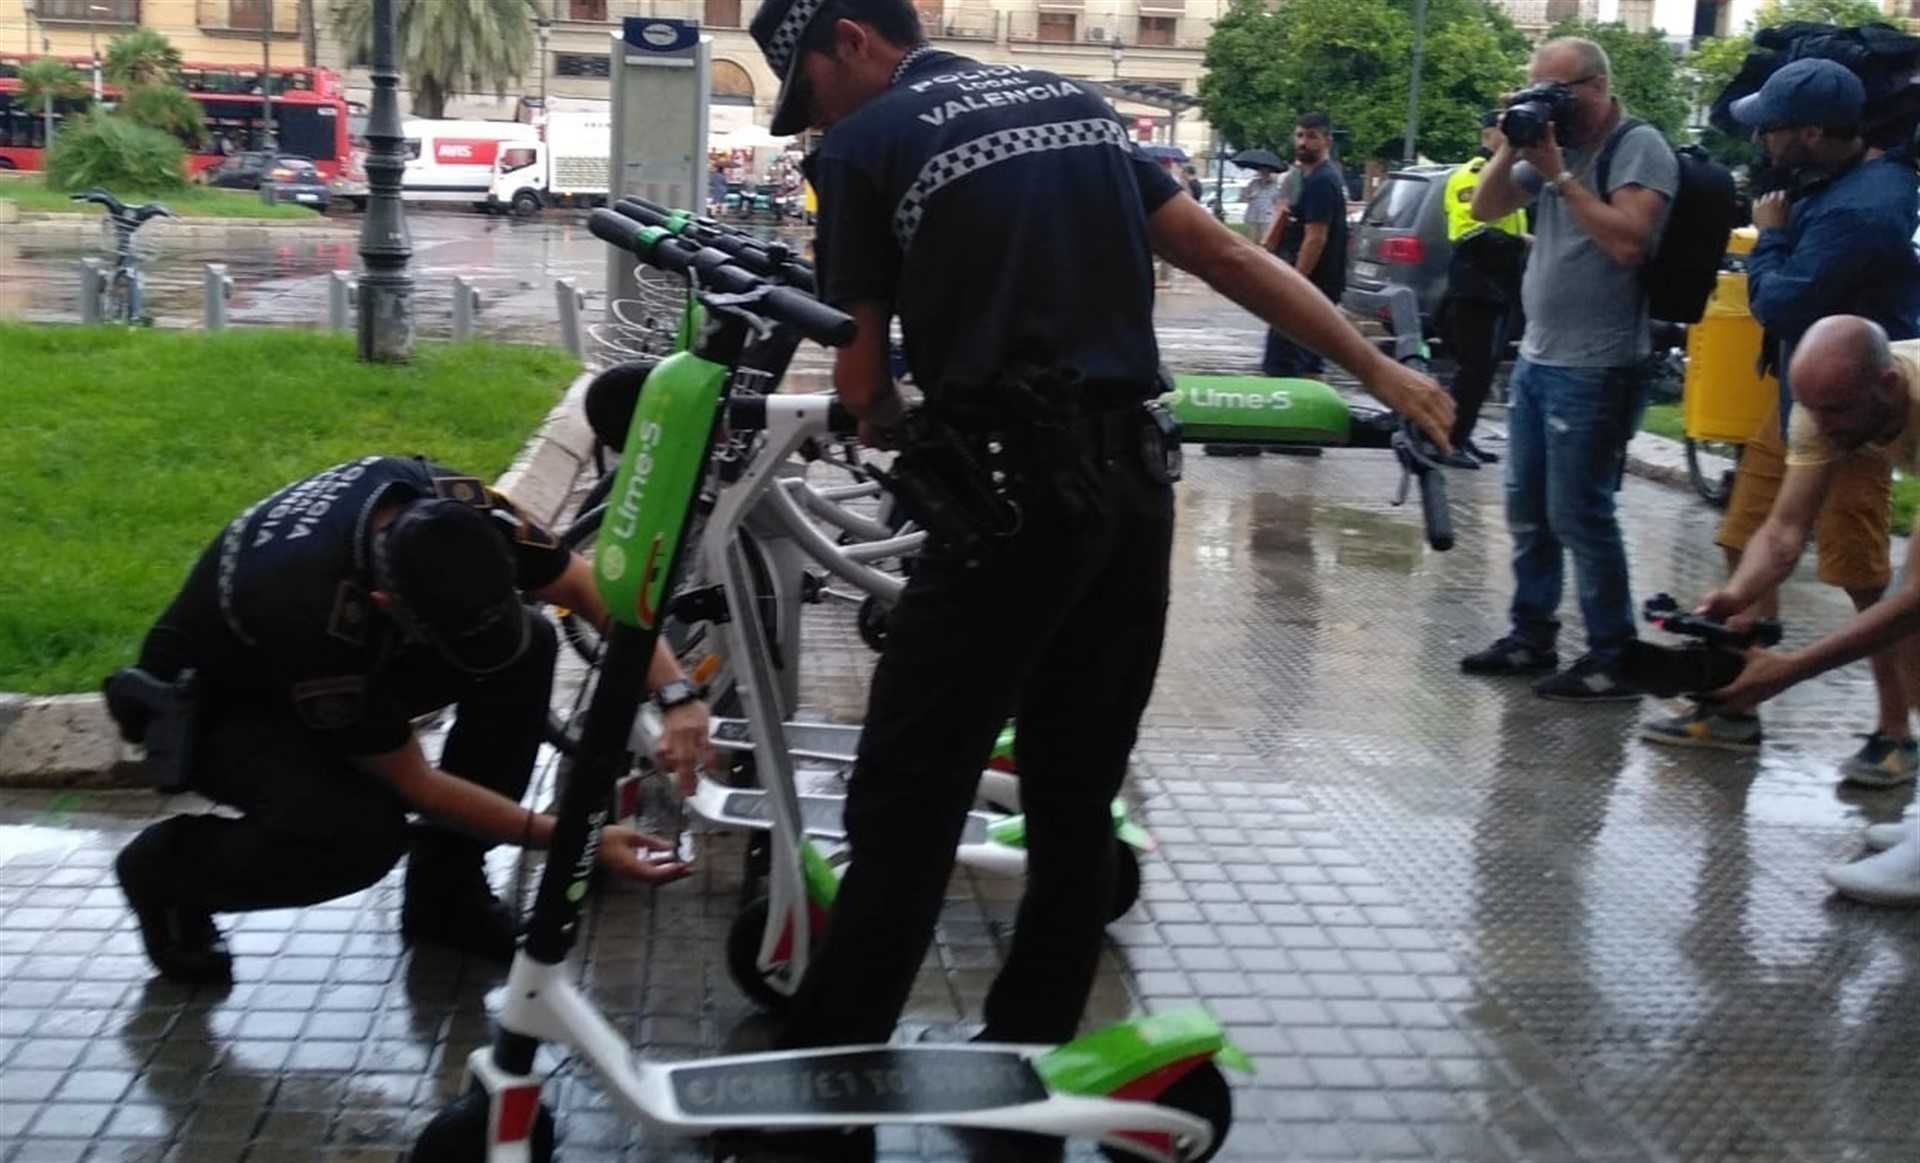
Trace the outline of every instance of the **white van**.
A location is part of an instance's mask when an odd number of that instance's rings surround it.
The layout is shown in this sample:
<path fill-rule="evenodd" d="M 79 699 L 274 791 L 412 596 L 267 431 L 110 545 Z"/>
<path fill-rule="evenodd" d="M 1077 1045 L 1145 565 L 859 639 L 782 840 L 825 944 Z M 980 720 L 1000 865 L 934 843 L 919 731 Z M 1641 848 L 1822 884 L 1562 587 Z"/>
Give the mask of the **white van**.
<path fill-rule="evenodd" d="M 578 206 L 604 204 L 610 191 L 609 170 L 611 122 L 606 113 L 555 112 L 550 115 L 544 128 L 545 141 L 503 143 L 499 151 L 488 200 L 491 207 L 510 207 L 517 216 L 536 214 L 543 206 L 566 204 Z"/>
<path fill-rule="evenodd" d="M 402 180 L 402 199 L 411 202 L 447 202 L 486 206 L 496 174 L 496 164 L 503 148 L 538 144 L 534 127 L 511 121 L 473 120 L 408 120 L 402 125 L 408 159 Z"/>

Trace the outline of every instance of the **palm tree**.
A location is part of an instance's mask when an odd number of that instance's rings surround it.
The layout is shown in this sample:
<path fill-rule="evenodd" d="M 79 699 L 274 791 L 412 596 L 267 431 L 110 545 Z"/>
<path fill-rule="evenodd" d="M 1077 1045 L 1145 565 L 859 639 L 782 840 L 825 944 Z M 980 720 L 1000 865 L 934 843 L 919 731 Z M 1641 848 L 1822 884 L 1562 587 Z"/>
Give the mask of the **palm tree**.
<path fill-rule="evenodd" d="M 180 88 L 164 84 L 146 84 L 127 89 L 119 104 L 117 115 L 132 123 L 171 134 L 191 148 L 204 144 L 207 136 L 204 112 L 201 105 Z"/>
<path fill-rule="evenodd" d="M 113 37 L 108 46 L 104 63 L 104 75 L 113 84 L 124 87 L 169 83 L 173 81 L 181 65 L 181 54 L 162 33 L 150 28 L 142 27 Z"/>
<path fill-rule="evenodd" d="M 43 109 L 46 98 L 51 97 L 56 103 L 84 99 L 90 95 L 90 87 L 85 77 L 71 64 L 53 57 L 41 57 L 21 66 L 18 78 L 20 105 L 37 112 Z"/>
<path fill-rule="evenodd" d="M 412 114 L 422 118 L 442 118 L 448 98 L 456 91 L 489 88 L 504 97 L 508 85 L 522 77 L 533 55 L 535 10 L 532 0 L 397 0 L 399 68 L 412 94 Z M 372 0 L 334 0 L 332 22 L 335 33 L 358 59 L 370 58 L 372 42 Z"/>

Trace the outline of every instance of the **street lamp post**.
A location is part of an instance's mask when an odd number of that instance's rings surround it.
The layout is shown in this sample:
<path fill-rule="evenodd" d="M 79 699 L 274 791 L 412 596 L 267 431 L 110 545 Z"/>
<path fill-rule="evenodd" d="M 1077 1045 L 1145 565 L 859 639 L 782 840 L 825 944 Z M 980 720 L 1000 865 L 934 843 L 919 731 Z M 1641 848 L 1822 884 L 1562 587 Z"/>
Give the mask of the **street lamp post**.
<path fill-rule="evenodd" d="M 1113 74 L 1113 79 L 1118 80 L 1120 76 L 1121 68 L 1124 58 L 1124 46 L 1117 33 L 1110 46 L 1110 52 Z"/>
<path fill-rule="evenodd" d="M 98 13 L 112 14 L 112 9 L 102 4 L 88 4 L 89 19 L 90 47 L 92 62 L 92 90 L 95 103 L 103 99 L 102 64 L 97 44 Z"/>
<path fill-rule="evenodd" d="M 274 3 L 269 0 L 265 5 L 265 16 L 261 34 L 262 62 L 260 75 L 263 121 L 263 133 L 261 147 L 269 151 L 276 150 L 274 118 L 272 106 L 271 55 L 271 40 L 274 30 Z"/>
<path fill-rule="evenodd" d="M 397 94 L 395 0 L 373 0 L 372 97 L 366 134 L 369 150 L 365 165 L 369 183 L 369 199 L 360 242 L 363 270 L 359 291 L 358 346 L 362 361 L 394 363 L 410 361 L 414 350 L 413 284 L 408 268 L 412 248 L 401 201 L 401 183 L 406 161 Z"/>
<path fill-rule="evenodd" d="M 24 53 L 28 56 L 32 56 L 32 27 L 34 18 L 36 14 L 36 5 L 35 0 L 23 0 L 23 10 L 25 18 L 23 22 L 23 33 L 25 44 Z"/>

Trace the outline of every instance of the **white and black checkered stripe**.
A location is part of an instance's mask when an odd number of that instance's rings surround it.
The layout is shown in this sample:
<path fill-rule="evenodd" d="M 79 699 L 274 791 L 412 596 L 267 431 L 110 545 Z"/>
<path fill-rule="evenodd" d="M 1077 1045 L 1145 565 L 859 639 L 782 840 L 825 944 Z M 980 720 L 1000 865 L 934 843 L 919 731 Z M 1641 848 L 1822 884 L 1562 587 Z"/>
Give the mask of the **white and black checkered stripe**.
<path fill-rule="evenodd" d="M 823 5 L 824 0 L 794 0 L 793 4 L 774 31 L 764 51 L 774 75 L 785 78 L 797 47 L 809 24 Z"/>
<path fill-rule="evenodd" d="M 908 250 L 923 218 L 927 199 L 935 192 L 958 179 L 993 164 L 1026 154 L 1088 146 L 1112 146 L 1126 151 L 1132 147 L 1125 128 L 1117 122 L 1103 117 L 996 130 L 929 158 L 901 200 L 893 217 L 894 233 L 903 253 Z"/>

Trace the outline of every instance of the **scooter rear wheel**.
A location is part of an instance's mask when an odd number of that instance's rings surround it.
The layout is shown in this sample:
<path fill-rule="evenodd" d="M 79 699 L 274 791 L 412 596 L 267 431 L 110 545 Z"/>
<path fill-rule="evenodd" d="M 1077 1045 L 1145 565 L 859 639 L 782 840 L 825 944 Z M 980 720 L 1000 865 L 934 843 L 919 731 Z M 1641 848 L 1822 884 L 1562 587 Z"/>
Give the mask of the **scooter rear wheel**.
<path fill-rule="evenodd" d="M 1115 838 L 1116 858 L 1113 899 L 1107 918 L 1108 923 L 1112 923 L 1124 917 L 1138 901 L 1141 889 L 1141 872 L 1139 854 L 1134 847 Z"/>
<path fill-rule="evenodd" d="M 482 1163 L 487 1157 L 487 1128 L 490 1101 L 478 1084 L 470 1086 L 467 1092 L 446 1106 L 427 1124 L 416 1141 L 411 1157 L 412 1163 Z M 532 1131 L 529 1157 L 532 1163 L 552 1163 L 555 1143 L 555 1121 L 544 1101 L 539 1108 Z"/>
<path fill-rule="evenodd" d="M 1206 1163 L 1222 1149 L 1232 1124 L 1232 1095 L 1230 1085 L 1214 1062 L 1207 1062 L 1197 1067 L 1179 1079 L 1152 1101 L 1201 1118 L 1211 1126 L 1213 1133 L 1212 1143 L 1206 1151 L 1192 1158 L 1191 1163 Z M 1103 1156 L 1118 1163 L 1137 1163 L 1138 1157 L 1119 1148 L 1101 1146 Z"/>

